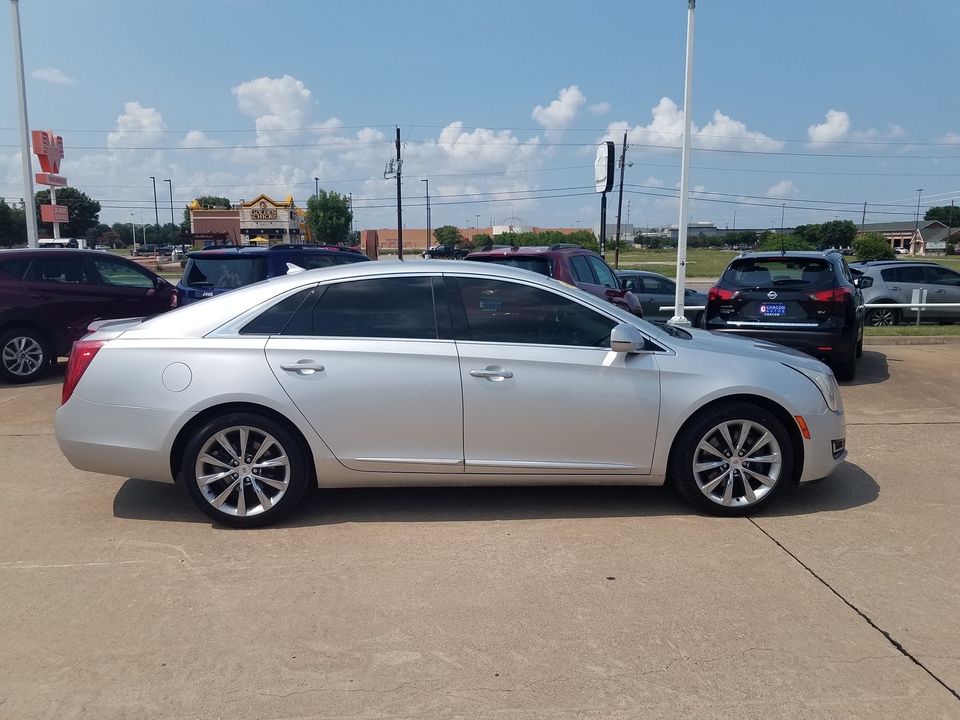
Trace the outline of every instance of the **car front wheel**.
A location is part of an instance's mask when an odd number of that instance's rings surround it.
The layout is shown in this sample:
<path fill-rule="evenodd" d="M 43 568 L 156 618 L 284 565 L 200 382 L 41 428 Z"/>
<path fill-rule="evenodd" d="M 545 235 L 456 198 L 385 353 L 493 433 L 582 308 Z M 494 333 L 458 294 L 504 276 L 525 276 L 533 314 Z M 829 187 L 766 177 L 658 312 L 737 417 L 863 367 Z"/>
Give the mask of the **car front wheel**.
<path fill-rule="evenodd" d="M 44 337 L 34 330 L 24 328 L 11 330 L 0 335 L 0 376 L 8 382 L 19 384 L 31 382 L 37 379 L 46 371 L 51 361 L 51 353 Z"/>
<path fill-rule="evenodd" d="M 713 407 L 695 418 L 677 435 L 672 452 L 669 473 L 670 479 L 684 498 L 700 509 L 713 515 L 742 516 L 757 510 L 769 503 L 787 481 L 793 465 L 793 448 L 787 432 L 781 422 L 766 410 L 748 403 L 732 402 Z"/>
<path fill-rule="evenodd" d="M 224 525 L 235 527 L 256 527 L 277 521 L 292 511 L 303 496 L 309 477 L 305 456 L 293 435 L 277 422 L 255 413 L 232 413 L 210 420 L 196 432 L 187 446 L 182 467 L 184 484 L 191 498 L 203 513 Z"/>

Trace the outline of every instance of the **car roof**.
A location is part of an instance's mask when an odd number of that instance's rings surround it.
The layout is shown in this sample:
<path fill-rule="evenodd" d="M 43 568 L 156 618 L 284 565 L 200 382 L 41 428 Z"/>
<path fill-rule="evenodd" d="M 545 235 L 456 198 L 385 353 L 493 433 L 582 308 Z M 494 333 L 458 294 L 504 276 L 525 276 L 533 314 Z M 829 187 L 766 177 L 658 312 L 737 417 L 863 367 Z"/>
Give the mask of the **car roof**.
<path fill-rule="evenodd" d="M 521 254 L 544 254 L 550 252 L 569 252 L 581 251 L 593 254 L 596 254 L 592 251 L 578 244 L 568 243 L 558 243 L 548 246 L 501 246 L 494 245 L 485 247 L 474 251 L 469 255 L 476 256 L 495 256 Z"/>
<path fill-rule="evenodd" d="M 789 250 L 783 250 L 781 251 L 743 252 L 730 262 L 748 258 L 758 259 L 786 257 L 791 258 L 818 258 L 822 259 L 827 257 L 841 254 L 839 250 L 813 251 Z"/>
<path fill-rule="evenodd" d="M 277 244 L 279 245 L 261 246 L 231 245 L 227 246 L 210 246 L 186 253 L 188 257 L 205 257 L 225 255 L 267 255 L 282 251 L 288 251 L 294 253 L 306 252 L 311 253 L 339 253 L 362 254 L 359 249 L 346 246 L 318 244 Z"/>

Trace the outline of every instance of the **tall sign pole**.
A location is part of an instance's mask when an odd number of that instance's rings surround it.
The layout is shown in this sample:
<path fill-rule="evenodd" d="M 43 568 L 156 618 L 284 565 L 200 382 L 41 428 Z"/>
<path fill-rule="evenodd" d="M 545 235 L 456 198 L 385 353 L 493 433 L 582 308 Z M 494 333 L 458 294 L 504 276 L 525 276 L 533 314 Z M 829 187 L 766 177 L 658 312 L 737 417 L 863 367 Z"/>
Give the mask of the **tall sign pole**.
<path fill-rule="evenodd" d="M 693 33 L 696 0 L 688 0 L 688 23 L 686 45 L 686 67 L 684 101 L 684 121 L 685 125 L 683 140 L 680 199 L 680 219 L 678 237 L 675 308 L 675 315 L 668 322 L 674 325 L 690 326 L 690 322 L 685 318 L 684 311 L 687 237 L 688 233 L 689 177 L 692 115 Z"/>
<path fill-rule="evenodd" d="M 601 217 L 599 243 L 600 255 L 605 258 L 606 216 L 607 193 L 612 189 L 614 172 L 615 147 L 613 141 L 603 141 L 598 146 L 595 164 L 595 183 L 596 191 L 602 194 L 601 203 Z"/>
<path fill-rule="evenodd" d="M 403 243 L 402 204 L 401 181 L 401 170 L 402 166 L 401 151 L 400 128 L 396 127 L 396 164 L 397 198 L 398 236 L 398 259 L 403 261 Z"/>
<path fill-rule="evenodd" d="M 27 238 L 29 247 L 35 248 L 39 246 L 37 220 L 33 184 L 25 86 L 18 0 L 11 0 L 11 8 L 14 37 L 14 49 L 17 78 L 20 131 L 20 145 L 24 192 L 25 196 L 24 200 Z"/>

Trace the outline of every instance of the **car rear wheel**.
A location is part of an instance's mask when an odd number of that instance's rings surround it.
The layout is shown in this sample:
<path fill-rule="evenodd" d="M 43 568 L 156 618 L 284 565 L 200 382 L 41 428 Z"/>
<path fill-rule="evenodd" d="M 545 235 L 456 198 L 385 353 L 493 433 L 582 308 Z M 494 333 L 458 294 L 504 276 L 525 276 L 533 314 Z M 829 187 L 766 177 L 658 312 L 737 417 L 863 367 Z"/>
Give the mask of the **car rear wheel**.
<path fill-rule="evenodd" d="M 186 449 L 182 468 L 184 483 L 189 494 L 200 510 L 221 524 L 234 527 L 254 527 L 277 521 L 292 511 L 301 499 L 307 486 L 309 475 L 304 454 L 294 436 L 280 424 L 266 417 L 253 413 L 231 413 L 208 422 L 195 432 Z"/>
<path fill-rule="evenodd" d="M 714 515 L 739 516 L 756 511 L 770 502 L 787 480 L 793 466 L 793 447 L 784 426 L 769 412 L 749 403 L 735 402 L 713 407 L 695 418 L 677 435 L 672 452 L 669 473 L 670 479 L 684 498 L 700 509 Z"/>
<path fill-rule="evenodd" d="M 900 320 L 900 312 L 894 308 L 876 308 L 868 311 L 866 318 L 866 325 L 873 327 L 894 326 L 899 324 Z"/>
<path fill-rule="evenodd" d="M 0 377 L 10 383 L 18 384 L 31 382 L 39 378 L 47 369 L 51 361 L 52 352 L 46 338 L 39 332 L 26 328 L 16 328 L 0 335 Z"/>

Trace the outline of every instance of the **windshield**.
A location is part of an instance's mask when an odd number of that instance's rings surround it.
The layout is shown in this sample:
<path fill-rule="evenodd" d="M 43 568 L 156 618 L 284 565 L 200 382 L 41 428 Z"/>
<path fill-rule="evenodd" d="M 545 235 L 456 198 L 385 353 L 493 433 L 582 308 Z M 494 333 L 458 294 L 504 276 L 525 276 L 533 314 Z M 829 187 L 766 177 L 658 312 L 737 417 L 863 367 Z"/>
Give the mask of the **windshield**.
<path fill-rule="evenodd" d="M 265 257 L 219 256 L 189 258 L 185 267 L 183 283 L 189 287 L 198 288 L 210 287 L 225 288 L 235 288 L 261 281 L 267 277 L 267 261 Z"/>

